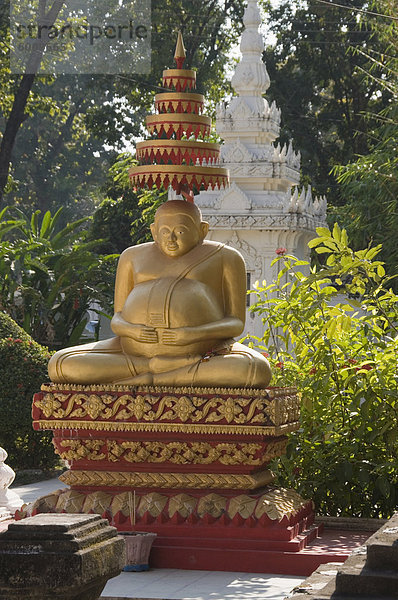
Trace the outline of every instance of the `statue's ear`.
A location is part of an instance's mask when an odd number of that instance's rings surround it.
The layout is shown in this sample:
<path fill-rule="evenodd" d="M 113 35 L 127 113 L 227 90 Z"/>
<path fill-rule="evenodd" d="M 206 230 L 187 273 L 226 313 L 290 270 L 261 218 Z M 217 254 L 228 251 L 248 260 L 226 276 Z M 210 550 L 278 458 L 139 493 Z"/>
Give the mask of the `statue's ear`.
<path fill-rule="evenodd" d="M 154 240 L 156 243 L 156 230 L 155 223 L 151 223 L 150 226 L 151 233 Z"/>
<path fill-rule="evenodd" d="M 207 235 L 209 230 L 209 223 L 204 221 L 202 221 L 200 225 L 201 235 L 203 240 Z"/>

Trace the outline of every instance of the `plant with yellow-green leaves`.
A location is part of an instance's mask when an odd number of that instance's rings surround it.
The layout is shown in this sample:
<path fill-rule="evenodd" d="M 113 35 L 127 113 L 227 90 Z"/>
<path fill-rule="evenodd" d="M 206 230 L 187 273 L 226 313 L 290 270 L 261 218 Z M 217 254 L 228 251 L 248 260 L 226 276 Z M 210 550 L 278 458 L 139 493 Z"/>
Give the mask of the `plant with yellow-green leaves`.
<path fill-rule="evenodd" d="M 305 496 L 313 498 L 321 514 L 369 517 L 392 516 L 398 500 L 398 390 L 397 383 L 398 331 L 397 296 L 391 288 L 392 278 L 385 275 L 383 263 L 377 259 L 381 245 L 356 252 L 350 248 L 346 233 L 336 223 L 332 232 L 325 228 L 317 228 L 318 237 L 308 244 L 317 254 L 327 256 L 325 264 L 310 267 L 309 263 L 288 255 L 278 256 L 275 260 L 281 267 L 276 282 L 256 286 L 257 302 L 252 309 L 263 317 L 265 332 L 262 339 L 253 339 L 253 343 L 269 353 L 274 375 L 271 384 L 277 386 L 296 385 L 302 395 L 301 428 L 290 436 L 286 455 L 276 461 L 274 467 L 280 484 L 293 487 Z"/>

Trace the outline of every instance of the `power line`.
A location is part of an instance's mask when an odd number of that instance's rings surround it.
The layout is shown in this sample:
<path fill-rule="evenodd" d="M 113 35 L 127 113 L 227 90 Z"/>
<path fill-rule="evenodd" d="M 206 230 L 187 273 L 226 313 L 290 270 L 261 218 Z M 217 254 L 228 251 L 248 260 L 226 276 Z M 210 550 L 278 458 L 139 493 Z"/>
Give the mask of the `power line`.
<path fill-rule="evenodd" d="M 355 7 L 338 4 L 327 0 L 314 0 L 317 2 L 326 5 L 334 7 L 342 8 L 348 10 L 366 14 L 370 14 L 370 15 L 398 21 L 398 17 L 396 17 L 384 14 L 371 11 L 364 9 L 360 9 Z"/>
<path fill-rule="evenodd" d="M 145 83 L 147 82 L 140 81 L 131 77 L 123 76 L 125 75 L 116 74 L 117 78 L 126 80 L 137 84 L 138 86 L 142 86 L 155 89 L 156 90 L 167 91 L 167 88 L 153 84 Z"/>

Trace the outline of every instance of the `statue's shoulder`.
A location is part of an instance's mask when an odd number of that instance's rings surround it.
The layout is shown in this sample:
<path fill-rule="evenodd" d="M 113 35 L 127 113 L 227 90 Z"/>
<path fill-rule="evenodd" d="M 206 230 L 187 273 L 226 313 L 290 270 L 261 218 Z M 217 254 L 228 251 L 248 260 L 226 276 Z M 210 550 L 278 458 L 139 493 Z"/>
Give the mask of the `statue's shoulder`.
<path fill-rule="evenodd" d="M 120 255 L 120 259 L 125 260 L 132 259 L 139 256 L 144 255 L 153 250 L 155 246 L 155 242 L 148 242 L 129 247 L 124 250 Z"/>
<path fill-rule="evenodd" d="M 224 261 L 231 262 L 235 263 L 244 262 L 243 256 L 239 251 L 232 247 L 224 244 L 220 242 L 208 240 L 204 240 L 204 245 L 209 246 L 215 248 L 213 249 L 219 248 L 219 249 Z"/>

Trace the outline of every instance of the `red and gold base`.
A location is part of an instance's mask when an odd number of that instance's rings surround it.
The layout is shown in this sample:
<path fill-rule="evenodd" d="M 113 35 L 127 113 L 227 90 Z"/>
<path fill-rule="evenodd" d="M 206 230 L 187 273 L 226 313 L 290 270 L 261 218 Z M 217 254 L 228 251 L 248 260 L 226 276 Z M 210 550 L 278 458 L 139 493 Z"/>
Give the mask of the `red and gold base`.
<path fill-rule="evenodd" d="M 76 512 L 101 514 L 120 530 L 138 530 L 158 533 L 151 560 L 154 566 L 224 570 L 243 570 L 293 573 L 292 566 L 283 566 L 282 555 L 298 554 L 317 534 L 312 503 L 291 490 L 278 489 L 272 486 L 273 476 L 267 467 L 270 461 L 284 453 L 288 433 L 298 428 L 299 399 L 294 388 L 251 389 L 151 388 L 147 387 L 57 385 L 44 385 L 33 401 L 34 429 L 53 429 L 55 449 L 71 468 L 59 478 L 70 487 L 40 499 L 31 508 L 31 512 Z M 250 556 L 250 568 L 242 560 Z M 305 574 L 301 565 L 298 572 Z"/>

